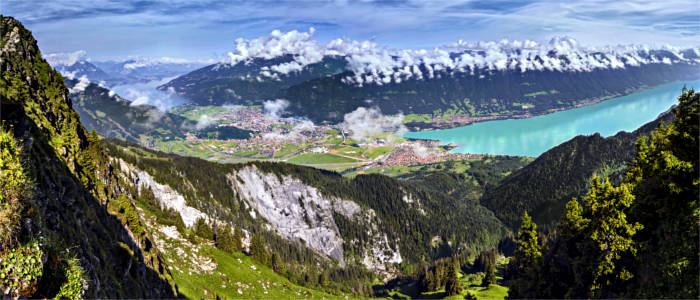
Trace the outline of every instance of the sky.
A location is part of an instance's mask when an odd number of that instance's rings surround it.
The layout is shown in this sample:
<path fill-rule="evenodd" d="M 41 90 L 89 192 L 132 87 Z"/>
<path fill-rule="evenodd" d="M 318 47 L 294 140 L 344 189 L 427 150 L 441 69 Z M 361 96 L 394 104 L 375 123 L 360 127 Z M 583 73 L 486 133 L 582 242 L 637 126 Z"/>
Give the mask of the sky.
<path fill-rule="evenodd" d="M 43 53 L 85 51 L 88 57 L 95 60 L 118 59 L 130 56 L 165 57 L 192 59 L 221 59 L 234 49 L 237 37 L 249 39 L 267 35 L 276 28 L 282 31 L 297 30 L 306 32 L 313 26 L 315 40 L 324 43 L 336 38 L 347 38 L 355 40 L 371 40 L 390 48 L 430 49 L 436 46 L 458 42 L 497 41 L 504 39 L 530 40 L 545 42 L 555 36 L 569 36 L 588 46 L 636 44 L 687 46 L 700 46 L 700 0 L 583 1 L 517 0 L 399 0 L 329 1 L 311 0 L 277 1 L 257 0 L 240 1 L 204 0 L 200 1 L 130 0 L 123 1 L 101 0 L 0 0 L 0 14 L 16 17 L 33 32 Z"/>

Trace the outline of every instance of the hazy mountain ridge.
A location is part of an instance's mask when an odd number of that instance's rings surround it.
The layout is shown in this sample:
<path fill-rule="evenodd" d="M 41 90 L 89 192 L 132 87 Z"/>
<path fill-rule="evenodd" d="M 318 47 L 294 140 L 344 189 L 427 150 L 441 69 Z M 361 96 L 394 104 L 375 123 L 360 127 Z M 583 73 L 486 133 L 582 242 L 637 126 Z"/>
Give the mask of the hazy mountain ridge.
<path fill-rule="evenodd" d="M 176 139 L 184 139 L 188 133 L 205 135 L 211 133 L 212 137 L 224 139 L 234 138 L 247 139 L 251 131 L 241 129 L 231 126 L 219 128 L 214 125 L 201 126 L 198 122 L 193 121 L 178 115 L 163 111 L 154 106 L 144 104 L 135 105 L 130 101 L 105 88 L 94 83 L 72 79 L 66 79 L 65 83 L 71 92 L 71 97 L 74 102 L 74 109 L 81 115 L 81 123 L 89 130 L 95 129 L 100 135 L 124 139 L 130 141 L 145 144 L 149 144 L 157 140 L 166 141 Z"/>

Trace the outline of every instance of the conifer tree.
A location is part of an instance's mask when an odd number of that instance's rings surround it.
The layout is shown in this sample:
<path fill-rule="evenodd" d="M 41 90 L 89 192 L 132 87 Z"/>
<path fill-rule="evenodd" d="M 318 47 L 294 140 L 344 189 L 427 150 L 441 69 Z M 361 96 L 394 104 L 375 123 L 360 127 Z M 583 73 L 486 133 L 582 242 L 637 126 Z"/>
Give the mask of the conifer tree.
<path fill-rule="evenodd" d="M 225 225 L 223 226 L 218 226 L 222 228 L 217 231 L 219 232 L 216 246 L 221 250 L 229 253 L 233 253 L 239 251 L 240 251 L 240 240 L 237 242 L 234 237 L 234 235 L 231 230 L 229 226 Z"/>
<path fill-rule="evenodd" d="M 457 295 L 457 294 L 461 293 L 461 287 L 459 282 L 457 276 L 454 266 L 450 265 L 448 268 L 447 276 L 445 280 L 445 291 L 447 296 Z"/>
<path fill-rule="evenodd" d="M 630 212 L 630 218 L 642 224 L 644 228 L 635 236 L 635 240 L 639 245 L 640 251 L 632 264 L 635 272 L 635 284 L 627 296 L 642 298 L 695 298 L 699 295 L 698 284 L 699 265 L 698 226 L 699 215 L 698 211 L 699 179 L 698 169 L 699 155 L 700 94 L 692 90 L 684 90 L 678 98 L 679 104 L 674 110 L 674 121 L 666 126 L 662 126 L 647 139 L 643 138 L 638 141 L 635 161 L 626 174 L 626 181 L 634 186 L 633 191 L 636 197 Z"/>
<path fill-rule="evenodd" d="M 509 263 L 511 275 L 517 278 L 511 283 L 508 293 L 508 298 L 521 298 L 534 297 L 537 291 L 538 278 L 537 278 L 539 266 L 542 255 L 538 240 L 536 225 L 526 211 L 522 218 L 522 222 L 516 238 L 516 249 Z"/>
<path fill-rule="evenodd" d="M 269 253 L 266 248 L 261 234 L 255 234 L 252 238 L 250 248 L 250 253 L 253 259 L 260 263 L 265 265 L 269 265 Z"/>

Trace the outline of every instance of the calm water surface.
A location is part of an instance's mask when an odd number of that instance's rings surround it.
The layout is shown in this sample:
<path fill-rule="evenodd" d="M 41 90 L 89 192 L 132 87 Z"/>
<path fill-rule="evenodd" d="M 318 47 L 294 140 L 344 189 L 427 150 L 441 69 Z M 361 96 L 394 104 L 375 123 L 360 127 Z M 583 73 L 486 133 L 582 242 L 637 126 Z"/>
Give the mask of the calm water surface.
<path fill-rule="evenodd" d="M 597 104 L 526 119 L 488 121 L 451 129 L 414 132 L 408 132 L 403 135 L 409 138 L 440 140 L 442 144 L 454 143 L 460 145 L 451 152 L 462 153 L 515 155 L 536 157 L 549 149 L 578 135 L 588 135 L 598 132 L 605 137 L 614 135 L 620 131 L 632 131 L 652 120 L 675 104 L 683 86 L 700 88 L 700 80 L 665 84 L 653 89 L 643 91 L 621 97 L 610 99 Z"/>

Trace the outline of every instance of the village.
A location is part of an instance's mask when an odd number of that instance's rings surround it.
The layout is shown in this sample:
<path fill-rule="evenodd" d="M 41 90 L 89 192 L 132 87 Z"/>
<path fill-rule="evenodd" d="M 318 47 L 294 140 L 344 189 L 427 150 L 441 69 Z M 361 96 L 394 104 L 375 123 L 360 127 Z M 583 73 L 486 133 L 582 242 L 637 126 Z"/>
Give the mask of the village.
<path fill-rule="evenodd" d="M 381 166 L 411 166 L 434 163 L 449 160 L 478 159 L 483 155 L 455 153 L 450 152 L 456 145 L 444 146 L 437 141 L 406 139 L 394 132 L 382 132 L 378 134 L 357 139 L 353 130 L 341 124 L 329 125 L 316 125 L 307 120 L 285 117 L 270 117 L 259 107 L 243 107 L 239 106 L 216 112 L 206 116 L 215 120 L 215 126 L 222 127 L 229 126 L 254 131 L 248 139 L 232 139 L 224 141 L 197 138 L 193 135 L 188 136 L 187 142 L 198 147 L 189 147 L 194 151 L 212 152 L 210 159 L 229 161 L 265 160 L 278 161 L 337 170 L 352 168 L 366 169 Z"/>

